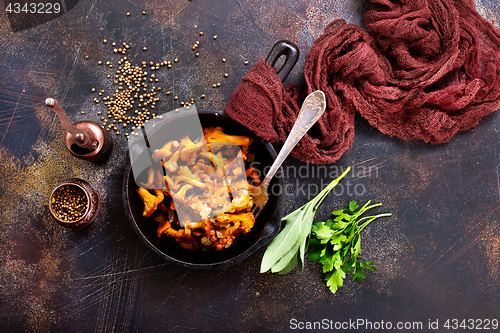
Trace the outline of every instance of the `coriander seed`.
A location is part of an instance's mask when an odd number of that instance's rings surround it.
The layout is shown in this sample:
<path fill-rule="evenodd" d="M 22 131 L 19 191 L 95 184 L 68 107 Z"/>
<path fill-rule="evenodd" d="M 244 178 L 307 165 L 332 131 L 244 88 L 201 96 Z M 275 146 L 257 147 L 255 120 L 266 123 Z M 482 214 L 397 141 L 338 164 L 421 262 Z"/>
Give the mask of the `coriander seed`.
<path fill-rule="evenodd" d="M 88 210 L 88 199 L 86 194 L 82 188 L 76 185 L 70 184 L 66 184 L 56 189 L 52 195 L 51 200 L 51 210 L 56 218 L 64 222 L 73 222 L 82 218 Z"/>

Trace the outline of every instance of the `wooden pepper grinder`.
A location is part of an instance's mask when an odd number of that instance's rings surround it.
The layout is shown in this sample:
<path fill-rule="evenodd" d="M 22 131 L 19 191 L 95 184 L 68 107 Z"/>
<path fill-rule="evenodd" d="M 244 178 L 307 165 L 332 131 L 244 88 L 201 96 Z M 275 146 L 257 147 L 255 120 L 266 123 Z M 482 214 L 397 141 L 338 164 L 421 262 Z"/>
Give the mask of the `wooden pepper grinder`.
<path fill-rule="evenodd" d="M 54 98 L 47 98 L 45 101 L 46 106 L 53 110 L 58 116 L 62 126 L 67 131 L 65 138 L 66 145 L 71 154 L 78 158 L 94 162 L 101 162 L 108 158 L 112 151 L 113 147 L 113 141 L 109 133 L 103 131 L 101 127 L 95 123 L 90 121 L 79 121 L 72 125 L 69 121 L 65 112 Z"/>

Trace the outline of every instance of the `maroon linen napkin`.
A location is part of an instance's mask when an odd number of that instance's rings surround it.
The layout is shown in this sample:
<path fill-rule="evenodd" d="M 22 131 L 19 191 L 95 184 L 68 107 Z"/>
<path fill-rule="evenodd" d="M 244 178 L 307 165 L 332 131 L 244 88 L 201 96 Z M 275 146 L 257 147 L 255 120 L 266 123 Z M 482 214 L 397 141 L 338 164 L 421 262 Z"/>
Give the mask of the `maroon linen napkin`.
<path fill-rule="evenodd" d="M 318 122 L 299 143 L 290 155 L 303 161 L 319 164 L 334 163 L 351 147 L 354 136 L 354 116 L 357 111 L 373 126 L 386 134 L 407 140 L 421 140 L 433 144 L 448 142 L 458 131 L 474 128 L 481 118 L 500 108 L 500 34 L 492 25 L 478 14 L 473 3 L 467 0 L 370 0 L 380 6 L 365 13 L 364 18 L 369 32 L 353 24 L 348 24 L 343 20 L 336 20 L 329 24 L 322 35 L 316 40 L 306 56 L 303 72 L 306 84 L 305 91 L 299 91 L 295 85 L 285 88 L 271 66 L 261 60 L 250 70 L 224 109 L 231 117 L 271 142 L 284 142 L 294 123 L 303 99 L 307 94 L 319 89 L 323 90 L 327 98 L 327 109 Z"/>

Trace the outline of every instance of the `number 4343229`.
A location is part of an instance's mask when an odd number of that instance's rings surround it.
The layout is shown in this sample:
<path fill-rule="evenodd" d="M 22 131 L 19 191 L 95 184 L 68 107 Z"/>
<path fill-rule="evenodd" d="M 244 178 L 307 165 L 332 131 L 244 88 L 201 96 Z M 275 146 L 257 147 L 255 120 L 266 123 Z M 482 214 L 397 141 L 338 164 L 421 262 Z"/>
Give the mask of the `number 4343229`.
<path fill-rule="evenodd" d="M 60 13 L 61 9 L 60 3 L 23 3 L 25 4 L 17 3 L 9 3 L 6 8 L 6 12 L 10 14 L 14 13 L 15 14 L 25 13 L 38 14 L 56 14 Z"/>
<path fill-rule="evenodd" d="M 443 327 L 447 329 L 453 329 L 451 330 L 462 329 L 469 329 L 480 330 L 478 329 L 487 330 L 497 330 L 499 327 L 499 321 L 496 319 L 470 319 L 466 320 L 466 319 L 461 320 L 455 319 L 449 319 L 444 323 Z"/>

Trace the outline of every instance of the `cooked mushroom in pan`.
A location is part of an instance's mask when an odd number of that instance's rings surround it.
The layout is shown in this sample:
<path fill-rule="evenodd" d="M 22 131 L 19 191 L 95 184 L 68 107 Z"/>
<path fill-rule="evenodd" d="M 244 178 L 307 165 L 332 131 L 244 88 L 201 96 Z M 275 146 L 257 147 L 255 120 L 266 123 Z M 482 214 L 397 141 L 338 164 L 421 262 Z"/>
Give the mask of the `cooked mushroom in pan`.
<path fill-rule="evenodd" d="M 250 150 L 252 138 L 245 136 L 227 135 L 221 127 L 203 128 L 203 135 L 193 141 L 187 135 L 178 141 L 169 141 L 161 148 L 153 152 L 152 159 L 161 161 L 156 165 L 149 168 L 147 181 L 137 190 L 144 203 L 143 216 L 152 218 L 158 224 L 157 235 L 171 237 L 185 249 L 196 250 L 201 248 L 222 250 L 232 245 L 238 237 L 250 232 L 256 220 L 251 212 L 252 204 L 251 187 L 260 185 L 260 171 L 254 166 L 248 166 L 253 160 Z"/>

